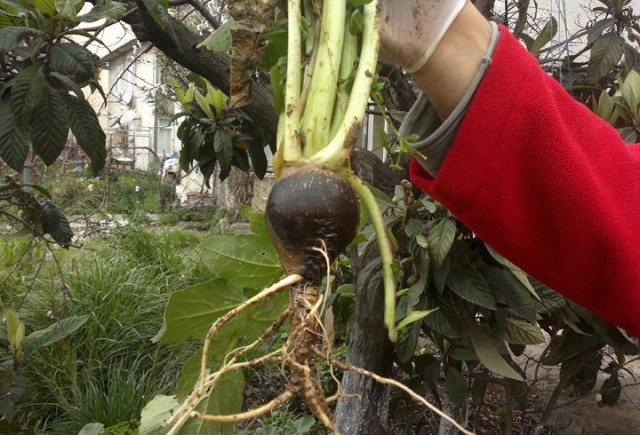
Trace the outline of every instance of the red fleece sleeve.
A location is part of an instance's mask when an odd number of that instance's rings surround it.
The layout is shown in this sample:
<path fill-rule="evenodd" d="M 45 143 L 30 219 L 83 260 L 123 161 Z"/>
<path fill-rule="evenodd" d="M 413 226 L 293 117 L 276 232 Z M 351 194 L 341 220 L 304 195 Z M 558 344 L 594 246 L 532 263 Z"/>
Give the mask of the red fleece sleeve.
<path fill-rule="evenodd" d="M 501 28 L 501 35 L 490 65 L 471 102 L 450 150 L 436 178 L 431 178 L 415 160 L 411 162 L 410 172 L 413 183 L 442 203 L 483 240 L 532 276 L 596 314 L 640 337 L 640 145 L 626 145 L 614 129 L 573 98 L 552 78 L 542 71 L 537 62 L 505 28 Z"/>

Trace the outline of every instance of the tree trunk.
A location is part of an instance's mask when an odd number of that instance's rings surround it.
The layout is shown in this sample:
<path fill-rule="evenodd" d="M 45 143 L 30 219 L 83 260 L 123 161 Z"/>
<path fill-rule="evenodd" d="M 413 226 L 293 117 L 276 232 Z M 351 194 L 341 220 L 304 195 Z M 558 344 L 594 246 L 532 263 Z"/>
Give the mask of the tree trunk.
<path fill-rule="evenodd" d="M 232 166 L 229 176 L 224 182 L 228 193 L 225 206 L 226 210 L 225 217 L 230 224 L 235 223 L 240 221 L 242 216 L 239 209 L 244 205 L 251 205 L 254 192 L 254 178 L 253 174 L 245 172 L 238 168 Z"/>
<path fill-rule="evenodd" d="M 362 287 L 356 289 L 356 306 L 348 349 L 347 360 L 352 365 L 363 368 L 386 377 L 391 374 L 393 363 L 393 346 L 389 340 L 383 323 L 384 296 L 382 287 L 371 292 L 367 281 Z M 343 397 L 338 400 L 336 411 L 336 425 L 341 435 L 367 435 L 387 432 L 389 389 L 373 380 L 348 371 L 342 378 L 342 392 L 353 397 Z M 364 181 L 389 194 L 393 194 L 394 188 L 401 180 L 404 174 L 394 172 L 373 154 L 361 149 L 354 149 L 351 154 L 353 171 Z M 353 249 L 350 253 L 353 275 L 357 276 L 365 266 L 379 255 L 377 249 L 370 249 L 359 257 Z"/>

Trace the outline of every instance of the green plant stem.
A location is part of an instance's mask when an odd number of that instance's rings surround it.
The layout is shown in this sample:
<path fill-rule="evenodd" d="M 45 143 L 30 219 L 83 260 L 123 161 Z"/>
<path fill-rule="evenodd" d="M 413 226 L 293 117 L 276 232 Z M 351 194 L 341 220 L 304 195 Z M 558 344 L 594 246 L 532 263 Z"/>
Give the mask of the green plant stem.
<path fill-rule="evenodd" d="M 335 135 L 345 115 L 348 104 L 351 87 L 351 77 L 354 72 L 355 67 L 358 56 L 358 36 L 353 34 L 349 30 L 349 19 L 345 23 L 345 28 L 344 39 L 338 86 L 338 90 L 330 135 L 331 138 Z"/>
<path fill-rule="evenodd" d="M 302 154 L 299 137 L 300 111 L 300 101 L 302 44 L 300 27 L 301 27 L 301 0 L 288 0 L 288 46 L 287 69 L 287 76 L 285 92 L 285 106 L 283 114 L 280 116 L 285 116 L 284 129 L 285 127 L 282 155 L 283 162 L 299 162 L 302 158 Z"/>
<path fill-rule="evenodd" d="M 308 160 L 327 169 L 337 171 L 348 158 L 351 148 L 359 136 L 361 129 L 370 95 L 372 82 L 375 75 L 379 45 L 379 29 L 380 25 L 377 13 L 378 0 L 374 0 L 364 6 L 364 28 L 361 55 L 345 116 L 335 135 L 327 146 L 311 156 Z"/>
<path fill-rule="evenodd" d="M 360 198 L 362 203 L 369 213 L 376 234 L 381 260 L 385 295 L 384 322 L 388 330 L 389 337 L 392 342 L 396 342 L 397 336 L 397 331 L 395 322 L 396 292 L 395 277 L 393 271 L 393 254 L 391 248 L 391 243 L 388 237 L 384 224 L 381 211 L 374 196 L 367 186 L 356 176 L 350 176 L 350 181 L 353 189 Z"/>
<path fill-rule="evenodd" d="M 310 85 L 309 94 L 302 119 L 301 130 L 305 141 L 303 153 L 307 157 L 314 154 L 321 149 L 328 143 L 338 84 L 344 37 L 344 27 L 346 12 L 346 0 L 333 0 L 323 2 L 322 18 L 319 23 L 320 28 L 318 46 L 316 52 L 315 63 L 312 67 L 313 77 Z"/>

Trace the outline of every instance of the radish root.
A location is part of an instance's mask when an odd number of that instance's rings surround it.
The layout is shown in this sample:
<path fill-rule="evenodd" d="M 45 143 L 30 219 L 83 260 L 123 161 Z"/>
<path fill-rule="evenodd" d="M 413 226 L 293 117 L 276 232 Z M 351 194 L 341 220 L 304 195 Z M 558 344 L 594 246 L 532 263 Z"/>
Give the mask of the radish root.
<path fill-rule="evenodd" d="M 330 348 L 324 351 L 316 346 L 327 338 L 320 317 L 320 313 L 323 306 L 323 299 L 317 287 L 304 280 L 300 275 L 291 275 L 266 289 L 217 320 L 211 327 L 206 337 L 199 384 L 170 419 L 164 423 L 171 428 L 168 434 L 176 435 L 190 418 L 209 422 L 232 423 L 255 419 L 267 414 L 288 401 L 297 395 L 301 397 L 313 415 L 324 424 L 329 433 L 338 434 L 337 429 L 333 423 L 334 417 L 328 405 L 341 397 L 360 397 L 356 394 L 346 394 L 341 392 L 340 383 L 333 374 L 334 366 L 343 371 L 351 371 L 370 378 L 382 384 L 389 385 L 404 391 L 412 398 L 451 423 L 465 435 L 473 434 L 402 383 L 340 361 L 331 354 Z M 289 382 L 284 392 L 267 403 L 244 412 L 228 415 L 211 415 L 203 414 L 195 410 L 204 395 L 211 392 L 221 377 L 230 371 L 267 364 L 280 364 L 289 371 Z M 236 349 L 227 355 L 223 364 L 216 372 L 207 376 L 208 358 L 208 349 L 211 341 L 223 326 L 244 310 L 272 295 L 288 288 L 290 292 L 290 304 L 260 337 L 250 344 Z M 266 355 L 238 363 L 238 359 L 276 333 L 288 318 L 291 324 L 291 329 L 288 340 L 282 347 Z M 316 373 L 317 361 L 326 361 L 332 374 L 338 385 L 338 393 L 328 398 L 325 397 Z"/>

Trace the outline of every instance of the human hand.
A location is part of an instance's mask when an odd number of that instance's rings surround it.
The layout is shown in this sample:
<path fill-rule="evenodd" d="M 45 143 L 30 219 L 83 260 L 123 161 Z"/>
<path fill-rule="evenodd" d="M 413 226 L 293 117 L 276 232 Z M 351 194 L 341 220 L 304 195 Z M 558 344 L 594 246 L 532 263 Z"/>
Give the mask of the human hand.
<path fill-rule="evenodd" d="M 380 59 L 386 62 L 400 65 L 409 73 L 419 70 L 427 61 L 449 27 L 465 4 L 467 0 L 381 0 L 380 4 L 381 8 L 381 44 Z"/>

